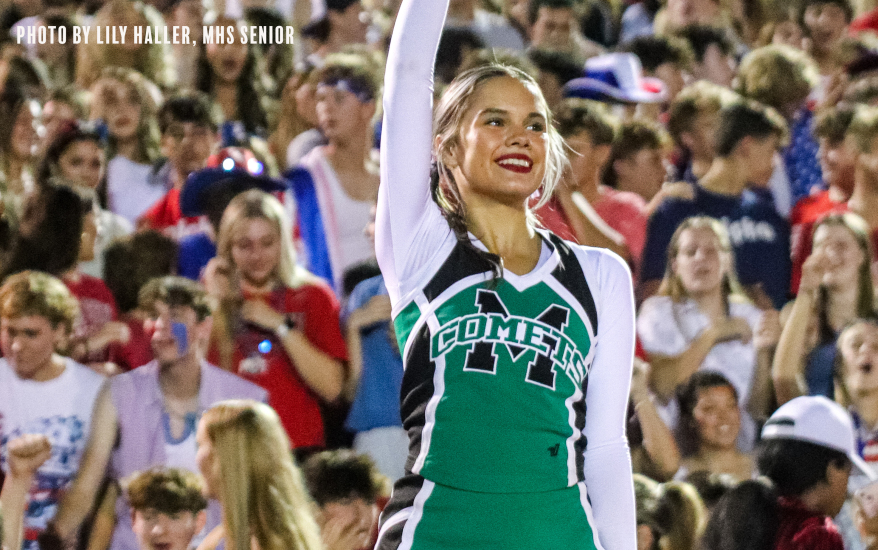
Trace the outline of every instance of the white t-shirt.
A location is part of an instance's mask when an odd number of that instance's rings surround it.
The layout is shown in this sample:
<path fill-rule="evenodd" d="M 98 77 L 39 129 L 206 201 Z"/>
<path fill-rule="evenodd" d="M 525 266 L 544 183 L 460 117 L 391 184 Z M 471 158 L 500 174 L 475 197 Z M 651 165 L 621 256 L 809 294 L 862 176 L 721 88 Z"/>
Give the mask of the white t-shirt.
<path fill-rule="evenodd" d="M 109 210 L 123 217 L 133 224 L 137 223 L 138 218 L 151 206 L 163 197 L 168 190 L 163 186 L 152 183 L 152 166 L 135 162 L 118 155 L 108 162 L 107 171 L 107 190 Z"/>
<path fill-rule="evenodd" d="M 52 445 L 52 457 L 39 468 L 28 498 L 29 505 L 25 518 L 25 532 L 32 533 L 41 531 L 54 516 L 61 496 L 77 473 L 90 431 L 93 404 L 104 381 L 102 376 L 70 359 L 66 359 L 64 372 L 54 379 L 44 382 L 20 379 L 5 359 L 0 359 L 0 466 L 7 471 L 6 447 L 10 439 L 26 434 L 42 434 L 48 437 Z M 35 540 L 27 540 L 23 547 L 28 550 L 37 548 Z"/>
<path fill-rule="evenodd" d="M 702 313 L 695 302 L 689 298 L 676 304 L 669 296 L 653 296 L 644 301 L 637 318 L 637 332 L 644 351 L 651 354 L 674 356 L 683 353 L 710 323 L 708 317 Z M 737 445 L 743 450 L 750 450 L 755 440 L 755 425 L 744 409 L 752 387 L 757 358 L 756 349 L 752 344 L 735 340 L 716 344 L 712 347 L 699 369 L 718 372 L 727 378 L 736 389 L 742 412 L 742 426 Z M 731 316 L 744 318 L 754 332 L 763 312 L 750 303 L 731 302 L 729 307 Z M 672 428 L 676 427 L 679 414 L 679 408 L 675 399 L 663 407 L 658 407 L 663 420 Z"/>

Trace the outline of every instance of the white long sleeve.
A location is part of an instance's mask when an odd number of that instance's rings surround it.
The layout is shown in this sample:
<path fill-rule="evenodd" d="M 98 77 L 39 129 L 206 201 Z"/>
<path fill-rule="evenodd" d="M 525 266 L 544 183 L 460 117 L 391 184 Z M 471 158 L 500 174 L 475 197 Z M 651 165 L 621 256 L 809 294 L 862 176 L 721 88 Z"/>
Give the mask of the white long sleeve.
<path fill-rule="evenodd" d="M 634 353 L 634 302 L 630 271 L 624 261 L 616 255 L 601 249 L 582 248 L 577 251 L 581 258 L 588 255 L 587 260 L 581 262 L 586 270 L 585 274 L 596 300 L 598 315 L 598 337 L 586 392 L 586 420 L 583 432 L 587 439 L 587 446 L 584 455 L 584 475 L 600 540 L 605 550 L 630 550 L 636 548 L 636 524 L 631 462 L 625 429 L 627 408 Z"/>
<path fill-rule="evenodd" d="M 433 134 L 432 127 L 433 67 L 449 0 L 404 0 L 400 9 L 390 46 L 385 76 L 384 107 L 381 152 L 381 179 L 376 220 L 376 254 L 394 305 L 400 300 L 400 285 L 429 261 L 447 239 L 451 232 L 430 194 L 430 171 Z"/>

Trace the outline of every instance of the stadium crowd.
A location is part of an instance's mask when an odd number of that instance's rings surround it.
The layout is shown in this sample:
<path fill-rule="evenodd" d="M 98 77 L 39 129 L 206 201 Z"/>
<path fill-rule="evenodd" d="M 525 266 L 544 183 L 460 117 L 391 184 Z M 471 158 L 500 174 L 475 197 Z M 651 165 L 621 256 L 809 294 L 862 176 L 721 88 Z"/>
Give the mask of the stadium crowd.
<path fill-rule="evenodd" d="M 375 259 L 374 225 L 378 192 L 384 62 L 400 0 L 2 0 L 0 4 L 0 461 L 5 549 L 184 550 L 188 548 L 358 550 L 375 545 L 379 512 L 407 467 L 409 436 L 399 416 L 403 363 L 387 290 Z M 537 80 L 568 147 L 569 166 L 553 196 L 534 212 L 538 223 L 564 239 L 618 253 L 631 267 L 637 306 L 637 346 L 627 428 L 635 479 L 638 550 L 878 549 L 878 232 L 878 4 L 872 0 L 490 0 L 452 0 L 435 64 L 436 93 L 464 71 L 492 61 L 516 66 Z M 186 28 L 195 43 L 72 43 L 74 27 Z M 267 36 L 296 36 L 296 43 L 224 41 L 217 29 L 245 29 L 268 28 Z M 66 44 L 19 40 L 41 32 L 66 28 Z"/>

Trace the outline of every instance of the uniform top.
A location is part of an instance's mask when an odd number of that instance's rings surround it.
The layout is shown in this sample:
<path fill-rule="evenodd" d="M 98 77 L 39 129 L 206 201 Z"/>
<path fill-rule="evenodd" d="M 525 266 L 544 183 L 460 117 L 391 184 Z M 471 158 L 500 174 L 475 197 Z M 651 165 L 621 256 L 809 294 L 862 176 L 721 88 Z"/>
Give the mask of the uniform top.
<path fill-rule="evenodd" d="M 586 483 L 600 539 L 607 549 L 635 547 L 634 506 L 630 463 L 624 429 L 633 350 L 634 312 L 630 273 L 622 260 L 608 251 L 577 246 L 543 233 L 543 258 L 531 273 L 520 276 L 507 271 L 492 287 L 489 266 L 459 244 L 431 197 L 429 182 L 432 141 L 432 67 L 449 0 L 404 0 L 391 44 L 385 81 L 380 190 L 376 223 L 376 252 L 393 306 L 393 312 L 405 364 L 402 394 L 403 420 L 412 438 L 409 468 L 432 481 L 471 490 L 488 489 L 498 492 L 531 491 L 575 484 L 581 471 Z M 453 460 L 454 469 L 445 466 L 443 460 Z M 537 482 L 543 473 L 551 479 Z"/>

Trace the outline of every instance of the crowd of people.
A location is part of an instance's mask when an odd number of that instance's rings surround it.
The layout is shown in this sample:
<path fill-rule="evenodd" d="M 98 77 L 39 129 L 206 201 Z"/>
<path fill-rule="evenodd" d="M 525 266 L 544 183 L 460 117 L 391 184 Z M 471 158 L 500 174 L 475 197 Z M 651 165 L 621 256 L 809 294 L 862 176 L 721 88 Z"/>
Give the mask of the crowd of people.
<path fill-rule="evenodd" d="M 878 549 L 878 116 L 878 6 L 869 0 L 515 0 L 13 0 L 0 3 L 0 471 L 3 544 L 7 550 L 82 548 L 123 550 L 248 549 L 535 548 L 565 546 L 637 550 Z M 83 27 L 187 28 L 195 44 L 21 41 L 48 29 Z M 220 29 L 263 27 L 296 43 L 223 41 Z M 496 518 L 471 513 L 501 509 Z"/>

